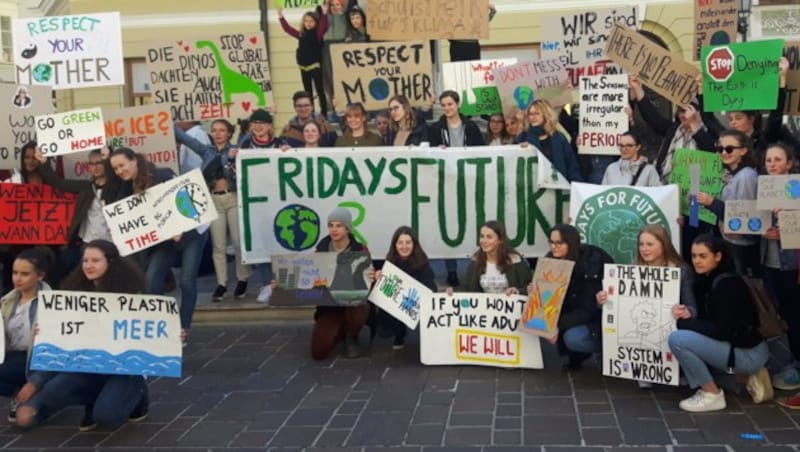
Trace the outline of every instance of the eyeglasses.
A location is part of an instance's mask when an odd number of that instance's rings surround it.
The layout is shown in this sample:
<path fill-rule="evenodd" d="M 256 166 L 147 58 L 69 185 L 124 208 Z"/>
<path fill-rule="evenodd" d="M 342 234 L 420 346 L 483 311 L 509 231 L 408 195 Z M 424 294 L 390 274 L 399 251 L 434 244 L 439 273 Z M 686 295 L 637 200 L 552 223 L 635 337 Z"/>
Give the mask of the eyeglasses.
<path fill-rule="evenodd" d="M 505 122 L 504 120 L 498 119 L 492 119 L 488 122 L 498 124 L 504 124 Z"/>
<path fill-rule="evenodd" d="M 308 108 L 312 107 L 312 104 L 308 103 L 310 104 L 295 104 L 295 108 Z"/>
<path fill-rule="evenodd" d="M 564 241 L 560 241 L 548 240 L 549 245 L 552 246 L 560 246 L 566 244 L 566 242 Z"/>
<path fill-rule="evenodd" d="M 632 148 L 636 147 L 636 144 L 620 144 L 617 146 L 621 149 Z"/>
<path fill-rule="evenodd" d="M 737 149 L 745 148 L 747 146 L 734 146 L 730 145 L 724 146 L 716 145 L 714 150 L 718 153 L 730 153 Z"/>
<path fill-rule="evenodd" d="M 390 109 L 392 111 L 396 111 L 400 109 L 401 109 L 401 105 L 394 105 L 396 106 L 391 106 Z"/>

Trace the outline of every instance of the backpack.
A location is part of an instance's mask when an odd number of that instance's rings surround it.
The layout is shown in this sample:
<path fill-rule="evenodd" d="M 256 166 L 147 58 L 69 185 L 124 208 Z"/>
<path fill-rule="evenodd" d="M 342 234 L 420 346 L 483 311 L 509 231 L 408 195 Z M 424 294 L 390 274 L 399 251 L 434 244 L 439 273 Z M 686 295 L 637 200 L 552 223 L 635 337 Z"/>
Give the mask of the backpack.
<path fill-rule="evenodd" d="M 750 292 L 750 298 L 756 310 L 758 321 L 758 331 L 764 339 L 768 340 L 784 336 L 788 330 L 788 326 L 776 311 L 775 307 L 765 289 L 761 280 L 755 278 L 741 277 Z M 712 285 L 712 290 L 719 281 L 727 277 L 739 276 L 734 273 L 722 273 L 713 280 Z"/>

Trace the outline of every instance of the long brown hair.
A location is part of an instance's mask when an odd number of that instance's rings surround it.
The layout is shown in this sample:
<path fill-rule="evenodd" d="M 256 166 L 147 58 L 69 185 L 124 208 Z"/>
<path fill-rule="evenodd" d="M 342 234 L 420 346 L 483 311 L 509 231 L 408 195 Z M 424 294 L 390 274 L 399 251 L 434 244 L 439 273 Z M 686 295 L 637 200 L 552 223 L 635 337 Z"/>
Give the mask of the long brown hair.
<path fill-rule="evenodd" d="M 401 121 L 406 127 L 408 131 L 412 130 L 416 125 L 416 121 L 413 109 L 407 97 L 403 95 L 396 95 L 389 99 L 388 103 L 389 105 L 394 101 L 399 103 L 402 107 L 404 111 L 404 116 Z M 397 123 L 389 116 L 391 129 L 396 132 L 399 131 L 401 124 Z"/>
<path fill-rule="evenodd" d="M 428 257 L 421 245 L 415 231 L 410 226 L 400 226 L 394 233 L 391 240 L 391 246 L 389 252 L 387 253 L 386 260 L 394 264 L 403 266 L 409 269 L 414 270 L 421 268 L 429 262 Z M 411 238 L 413 245 L 413 249 L 411 255 L 407 258 L 402 258 L 397 252 L 396 245 L 401 235 L 407 235 Z"/>
<path fill-rule="evenodd" d="M 496 220 L 492 220 L 483 224 L 480 229 L 485 227 L 491 230 L 497 235 L 500 242 L 497 251 L 497 261 L 495 265 L 501 273 L 505 273 L 506 269 L 512 265 L 512 255 L 521 256 L 517 251 L 508 245 L 508 238 L 504 224 Z M 485 273 L 487 264 L 487 254 L 479 247 L 473 256 L 478 268 L 480 274 Z"/>
<path fill-rule="evenodd" d="M 142 293 L 145 286 L 145 278 L 141 269 L 130 260 L 121 257 L 116 246 L 107 240 L 98 239 L 87 243 L 83 248 L 81 254 L 82 258 L 87 249 L 96 249 L 102 253 L 107 260 L 108 266 L 105 273 L 96 284 L 85 276 L 82 264 L 78 265 L 62 282 L 60 286 L 61 290 L 73 290 L 120 293 Z"/>
<path fill-rule="evenodd" d="M 642 234 L 646 233 L 651 235 L 659 241 L 662 247 L 664 260 L 668 266 L 675 267 L 680 267 L 686 264 L 670 240 L 669 233 L 662 225 L 647 225 L 639 233 L 637 237 L 637 254 L 633 264 L 638 265 L 650 265 L 643 260 L 638 248 L 638 242 L 641 238 Z"/>
<path fill-rule="evenodd" d="M 132 181 L 133 190 L 134 194 L 139 194 L 144 192 L 154 184 L 155 178 L 155 165 L 147 161 L 143 155 L 135 152 L 129 148 L 124 147 L 120 147 L 113 150 L 108 160 L 109 162 L 115 156 L 120 155 L 131 161 L 135 160 L 137 163 L 137 174 Z"/>

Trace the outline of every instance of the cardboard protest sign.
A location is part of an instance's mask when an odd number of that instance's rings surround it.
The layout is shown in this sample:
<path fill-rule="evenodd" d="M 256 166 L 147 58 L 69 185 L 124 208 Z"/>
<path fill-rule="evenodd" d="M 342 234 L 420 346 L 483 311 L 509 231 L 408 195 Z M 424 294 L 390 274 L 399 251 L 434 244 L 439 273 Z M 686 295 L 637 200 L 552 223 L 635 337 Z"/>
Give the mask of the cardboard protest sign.
<path fill-rule="evenodd" d="M 367 27 L 372 40 L 395 41 L 423 39 L 427 40 L 450 39 L 489 39 L 489 0 L 460 0 L 456 2 L 440 0 L 416 0 L 412 2 L 404 0 L 367 0 Z"/>
<path fill-rule="evenodd" d="M 520 331 L 520 320 L 526 301 L 524 296 L 507 296 L 500 294 L 474 293 L 454 293 L 451 297 L 443 293 L 438 293 L 420 302 L 420 358 L 422 363 L 428 365 L 478 365 L 521 368 L 543 368 L 543 363 L 539 338 Z"/>
<path fill-rule="evenodd" d="M 772 215 L 770 210 L 758 210 L 756 200 L 725 200 L 725 212 L 723 222 L 723 232 L 731 234 L 754 235 L 763 235 L 772 224 Z"/>
<path fill-rule="evenodd" d="M 331 45 L 330 50 L 334 81 L 334 95 L 343 105 L 360 102 L 369 110 L 385 109 L 389 99 L 395 95 L 403 95 L 407 97 L 412 106 L 431 106 L 434 100 L 431 57 L 429 41 L 415 41 L 411 42 L 388 42 L 350 43 Z"/>
<path fill-rule="evenodd" d="M 579 149 L 580 154 L 601 155 L 619 155 L 618 141 L 622 134 L 629 130 L 629 119 L 624 109 L 628 106 L 628 77 L 625 73 L 618 75 L 605 75 L 589 77 L 582 77 L 580 83 L 580 111 L 580 135 L 581 139 Z"/>
<path fill-rule="evenodd" d="M 234 33 L 194 38 L 185 37 L 169 42 L 151 42 L 145 56 L 150 74 L 150 89 L 154 103 L 170 105 L 173 120 L 202 120 L 246 117 L 255 109 L 274 105 L 268 58 L 263 37 L 260 33 Z"/>
<path fill-rule="evenodd" d="M 775 209 L 779 209 L 800 210 L 800 174 L 788 174 L 786 175 L 759 175 L 757 189 L 757 209 L 762 210 L 771 211 Z"/>
<path fill-rule="evenodd" d="M 50 86 L 54 89 L 81 88 L 120 85 L 125 84 L 120 17 L 119 12 L 108 12 L 61 16 L 37 17 L 14 19 L 12 24 L 13 36 L 13 51 L 17 82 L 21 84 Z"/>
<path fill-rule="evenodd" d="M 572 183 L 572 190 L 570 194 L 570 215 L 581 236 L 581 242 L 597 246 L 603 249 L 612 256 L 617 263 L 628 264 L 633 262 L 637 254 L 639 232 L 647 225 L 659 225 L 668 231 L 676 249 L 680 249 L 680 233 L 677 223 L 679 203 L 679 189 L 673 185 L 657 187 L 606 186 L 578 183 Z"/>
<path fill-rule="evenodd" d="M 106 140 L 103 116 L 100 108 L 78 110 L 35 117 L 38 146 L 44 156 L 48 157 L 85 152 L 105 146 Z"/>
<path fill-rule="evenodd" d="M 533 100 L 540 99 L 546 100 L 554 107 L 572 103 L 574 91 L 571 87 L 567 88 L 566 84 L 569 79 L 565 67 L 559 58 L 552 58 L 547 60 L 529 61 L 500 66 L 493 70 L 494 81 L 501 99 L 502 106 L 506 112 L 514 107 L 524 111 Z"/>
<path fill-rule="evenodd" d="M 534 291 L 528 294 L 528 301 L 522 316 L 521 329 L 539 336 L 548 338 L 553 336 L 557 329 L 557 324 L 575 263 L 569 260 L 542 257 L 538 259 L 532 281 L 535 287 Z"/>
<path fill-rule="evenodd" d="M 612 64 L 604 53 L 605 44 L 616 22 L 634 29 L 638 27 L 638 11 L 636 6 L 621 6 L 613 8 L 585 10 L 553 15 L 540 15 L 540 33 L 543 38 L 540 50 L 542 58 L 559 58 L 567 70 L 573 85 L 578 86 L 580 77 L 616 73 L 620 70 Z"/>
<path fill-rule="evenodd" d="M 646 37 L 627 27 L 616 25 L 613 30 L 607 44 L 605 52 L 608 58 L 618 64 L 628 73 L 637 74 L 642 83 L 670 101 L 679 105 L 687 105 L 695 96 L 697 92 L 696 76 L 700 73 L 697 69 L 669 51 L 655 44 Z"/>
<path fill-rule="evenodd" d="M 800 41 L 786 41 L 784 47 L 783 55 L 789 62 L 789 68 L 787 72 L 787 81 L 786 88 L 787 98 L 785 106 L 784 114 L 792 115 L 796 116 L 800 115 Z"/>
<path fill-rule="evenodd" d="M 780 229 L 780 243 L 782 249 L 800 249 L 800 210 L 783 210 L 778 213 L 778 225 Z"/>
<path fill-rule="evenodd" d="M 668 178 L 670 184 L 677 184 L 680 188 L 680 214 L 689 215 L 690 206 L 688 198 L 691 188 L 690 165 L 698 164 L 701 171 L 700 178 L 700 191 L 715 197 L 720 195 L 723 184 L 723 170 L 721 158 L 718 153 L 689 149 L 677 149 L 673 156 L 673 168 Z M 717 215 L 701 205 L 699 212 L 699 220 L 711 224 L 717 224 Z"/>
<path fill-rule="evenodd" d="M 464 258 L 474 253 L 480 225 L 494 218 L 504 223 L 508 232 L 509 244 L 526 256 L 543 256 L 549 249 L 547 240 L 550 227 L 566 220 L 568 197 L 553 190 L 540 190 L 537 177 L 540 159 L 530 147 L 510 146 L 486 146 L 465 148 L 453 148 L 448 152 L 436 152 L 420 147 L 405 148 L 387 147 L 358 148 L 347 152 L 330 148 L 306 149 L 299 153 L 282 152 L 278 150 L 241 150 L 237 157 L 237 191 L 243 260 L 247 263 L 268 262 L 272 254 L 294 253 L 312 248 L 325 234 L 325 218 L 334 206 L 345 207 L 352 213 L 357 240 L 371 248 L 389 243 L 398 224 L 407 224 L 416 230 L 426 231 L 425 250 L 430 258 Z"/>
<path fill-rule="evenodd" d="M 0 244 L 66 244 L 68 240 L 67 234 L 75 209 L 75 195 L 71 193 L 65 193 L 59 192 L 46 185 L 0 183 L 0 240 Z"/>
<path fill-rule="evenodd" d="M 368 251 L 359 252 L 325 252 L 306 254 L 272 255 L 272 268 L 278 284 L 270 300 L 271 306 L 347 306 L 365 304 L 370 284 L 367 273 L 372 261 Z"/>
<path fill-rule="evenodd" d="M 181 329 L 178 304 L 174 298 L 156 295 L 61 291 L 40 291 L 37 312 L 38 333 L 35 337 L 30 364 L 30 370 L 130 375 L 181 377 L 182 346 L 180 338 Z"/>
<path fill-rule="evenodd" d="M 122 256 L 126 256 L 168 240 L 178 235 L 209 223 L 217 218 L 217 212 L 212 202 L 210 194 L 199 168 L 190 172 L 149 188 L 143 194 L 135 194 L 114 203 L 103 206 L 103 212 L 114 242 Z"/>
<path fill-rule="evenodd" d="M 739 110 L 773 110 L 777 104 L 779 77 L 779 64 L 784 44 L 783 40 L 765 40 L 719 46 L 705 46 L 701 52 L 701 64 L 703 75 L 704 110 L 708 112 Z"/>
<path fill-rule="evenodd" d="M 416 280 L 387 260 L 381 270 L 381 278 L 377 280 L 369 295 L 369 300 L 379 308 L 412 329 L 416 328 L 419 321 L 420 300 L 427 300 L 431 299 L 433 292 L 423 284 Z"/>
<path fill-rule="evenodd" d="M 5 133 L 0 134 L 0 169 L 20 169 L 21 161 L 20 151 L 22 147 L 29 142 L 36 141 L 35 116 L 46 115 L 54 112 L 54 106 L 52 98 L 52 89 L 47 86 L 29 86 L 0 83 L 0 101 L 2 122 L 5 126 Z"/>
<path fill-rule="evenodd" d="M 172 121 L 169 106 L 154 104 L 119 109 L 103 110 L 106 143 L 114 148 L 122 146 L 127 147 L 142 155 L 158 167 L 172 169 L 177 175 L 180 171 Z M 83 178 L 89 171 L 87 159 L 85 154 L 77 155 L 69 154 L 63 156 L 64 178 Z"/>
<path fill-rule="evenodd" d="M 479 60 L 442 63 L 443 89 L 456 91 L 460 96 L 460 113 L 467 116 L 471 116 L 496 113 L 502 113 L 502 107 L 500 95 L 498 89 L 495 85 L 494 71 L 501 67 L 517 63 L 516 57 L 493 60 Z"/>
<path fill-rule="evenodd" d="M 669 348 L 667 341 L 669 334 L 676 328 L 671 309 L 680 300 L 680 268 L 666 267 L 606 264 L 603 283 L 608 299 L 603 306 L 603 375 L 675 386 L 679 384 L 679 365 Z"/>
<path fill-rule="evenodd" d="M 323 4 L 325 0 L 273 0 L 276 8 L 283 9 L 291 9 L 298 8 L 313 9 Z"/>
<path fill-rule="evenodd" d="M 709 45 L 719 45 L 737 42 L 738 7 L 736 0 L 694 0 L 695 46 L 694 44 L 693 60 L 699 60 L 702 47 Z"/>

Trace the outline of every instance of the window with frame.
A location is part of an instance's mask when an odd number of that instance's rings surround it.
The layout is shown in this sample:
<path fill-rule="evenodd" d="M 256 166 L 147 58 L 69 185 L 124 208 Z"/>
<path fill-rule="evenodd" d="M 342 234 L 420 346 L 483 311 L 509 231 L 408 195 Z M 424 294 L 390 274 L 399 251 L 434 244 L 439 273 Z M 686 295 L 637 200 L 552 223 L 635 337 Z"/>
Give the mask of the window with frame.
<path fill-rule="evenodd" d="M 0 62 L 5 63 L 11 63 L 13 59 L 12 55 L 13 51 L 12 39 L 11 18 L 8 16 L 0 16 L 0 43 L 1 47 L 0 52 Z"/>

